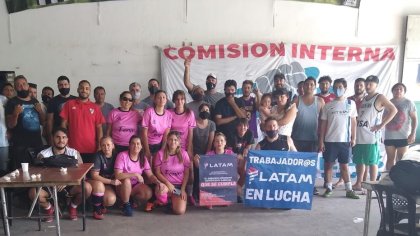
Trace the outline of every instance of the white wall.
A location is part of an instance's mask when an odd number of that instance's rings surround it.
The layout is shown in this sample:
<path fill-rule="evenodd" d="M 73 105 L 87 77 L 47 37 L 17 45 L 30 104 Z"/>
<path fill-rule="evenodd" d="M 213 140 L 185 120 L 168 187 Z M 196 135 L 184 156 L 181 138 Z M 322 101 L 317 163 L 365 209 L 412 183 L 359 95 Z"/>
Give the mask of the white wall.
<path fill-rule="evenodd" d="M 353 8 L 323 4 L 266 0 L 211 0 L 130 0 L 101 2 L 98 10 L 97 3 L 73 4 L 19 12 L 11 15 L 11 43 L 9 43 L 8 22 L 9 18 L 4 1 L 0 0 L 0 70 L 14 70 L 18 74 L 23 74 L 32 82 L 38 83 L 39 87 L 50 85 L 56 89 L 56 78 L 60 75 L 66 75 L 72 80 L 72 93 L 76 94 L 76 84 L 83 79 L 91 80 L 92 86 L 103 85 L 107 90 L 109 103 L 117 104 L 117 97 L 120 92 L 127 89 L 129 82 L 138 81 L 143 85 L 143 97 L 147 92 L 146 84 L 148 79 L 160 76 L 159 47 L 170 45 L 180 46 L 183 42 L 205 45 L 217 43 L 248 42 L 299 42 L 338 45 L 378 45 L 399 44 L 403 49 L 406 15 L 420 14 L 420 2 L 416 0 L 362 0 L 359 12 L 358 31 L 357 24 L 358 10 Z M 100 12 L 100 24 L 96 21 Z M 188 1 L 188 11 L 184 9 Z"/>

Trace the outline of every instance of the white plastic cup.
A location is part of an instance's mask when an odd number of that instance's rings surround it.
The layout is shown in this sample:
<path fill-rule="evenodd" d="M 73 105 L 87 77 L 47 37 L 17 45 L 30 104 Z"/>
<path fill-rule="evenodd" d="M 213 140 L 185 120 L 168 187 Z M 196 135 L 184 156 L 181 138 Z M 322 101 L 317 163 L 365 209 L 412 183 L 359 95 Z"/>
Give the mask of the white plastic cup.
<path fill-rule="evenodd" d="M 25 181 L 29 181 L 31 179 L 29 173 L 30 172 L 23 172 L 23 180 Z"/>
<path fill-rule="evenodd" d="M 28 172 L 29 167 L 29 163 L 21 163 L 22 171 L 24 172 Z"/>
<path fill-rule="evenodd" d="M 353 219 L 354 224 L 355 223 L 361 223 L 365 220 L 363 218 L 355 217 Z"/>

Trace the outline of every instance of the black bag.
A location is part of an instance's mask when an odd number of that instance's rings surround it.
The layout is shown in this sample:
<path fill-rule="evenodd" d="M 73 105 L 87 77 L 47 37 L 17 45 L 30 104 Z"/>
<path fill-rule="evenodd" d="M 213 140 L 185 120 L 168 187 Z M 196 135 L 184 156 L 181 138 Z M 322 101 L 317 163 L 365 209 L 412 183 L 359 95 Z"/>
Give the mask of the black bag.
<path fill-rule="evenodd" d="M 396 163 L 396 165 L 391 168 L 389 175 L 395 186 L 410 193 L 420 193 L 420 162 L 409 160 L 401 160 Z"/>
<path fill-rule="evenodd" d="M 75 156 L 71 156 L 64 154 L 58 154 L 60 155 L 56 155 L 46 158 L 39 159 L 37 164 L 42 166 L 51 167 L 76 167 L 78 164 L 78 160 L 73 157 Z"/>

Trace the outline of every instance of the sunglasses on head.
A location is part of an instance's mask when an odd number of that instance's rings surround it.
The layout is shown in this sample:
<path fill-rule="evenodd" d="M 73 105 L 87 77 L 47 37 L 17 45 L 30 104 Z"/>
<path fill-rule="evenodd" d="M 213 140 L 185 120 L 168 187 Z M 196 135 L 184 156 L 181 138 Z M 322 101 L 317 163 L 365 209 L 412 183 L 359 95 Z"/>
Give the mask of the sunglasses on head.
<path fill-rule="evenodd" d="M 124 97 L 120 100 L 128 102 L 126 101 L 130 102 L 133 102 L 133 99 L 127 98 L 128 97 Z"/>

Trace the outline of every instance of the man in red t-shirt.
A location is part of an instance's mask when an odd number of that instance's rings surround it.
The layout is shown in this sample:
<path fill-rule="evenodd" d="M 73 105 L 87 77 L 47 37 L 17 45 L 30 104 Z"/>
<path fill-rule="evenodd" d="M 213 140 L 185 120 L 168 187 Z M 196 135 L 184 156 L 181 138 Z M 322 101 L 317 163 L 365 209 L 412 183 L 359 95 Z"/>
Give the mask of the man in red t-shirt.
<path fill-rule="evenodd" d="M 69 132 L 69 146 L 78 150 L 81 154 L 83 162 L 93 163 L 93 156 L 99 148 L 99 141 L 103 135 L 102 124 L 106 122 L 99 107 L 88 99 L 91 92 L 91 88 L 90 83 L 86 80 L 79 81 L 78 90 L 79 97 L 76 99 L 70 100 L 64 104 L 63 108 L 60 114 L 62 121 L 62 127 L 67 128 Z"/>

